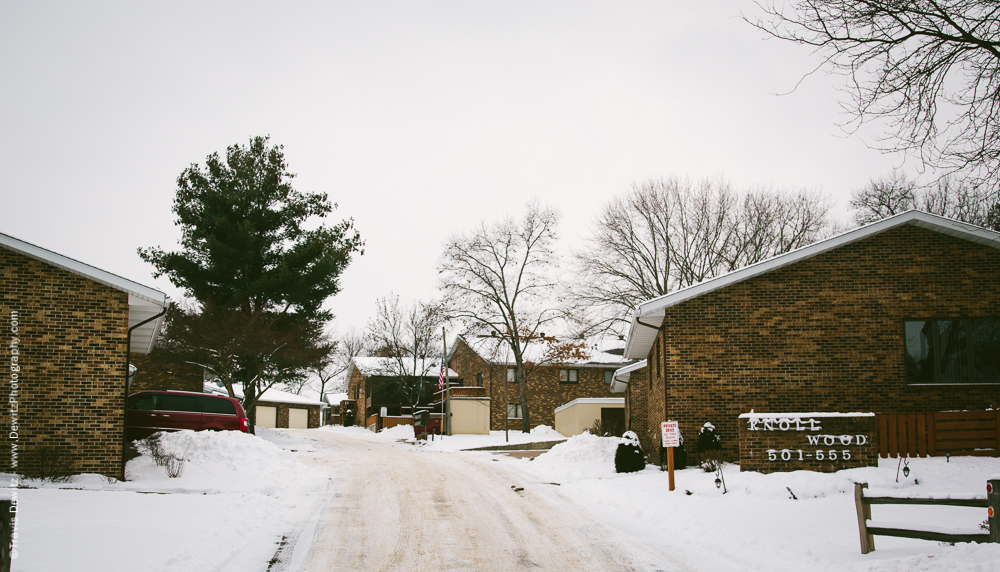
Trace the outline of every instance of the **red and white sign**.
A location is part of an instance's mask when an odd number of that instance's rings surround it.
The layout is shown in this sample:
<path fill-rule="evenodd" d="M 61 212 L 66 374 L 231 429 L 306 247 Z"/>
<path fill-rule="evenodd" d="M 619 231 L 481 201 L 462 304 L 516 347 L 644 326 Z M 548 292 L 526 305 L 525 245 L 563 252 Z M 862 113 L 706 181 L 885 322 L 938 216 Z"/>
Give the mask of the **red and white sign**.
<path fill-rule="evenodd" d="M 676 421 L 661 422 L 662 442 L 663 447 L 680 447 L 680 440 L 679 423 Z"/>

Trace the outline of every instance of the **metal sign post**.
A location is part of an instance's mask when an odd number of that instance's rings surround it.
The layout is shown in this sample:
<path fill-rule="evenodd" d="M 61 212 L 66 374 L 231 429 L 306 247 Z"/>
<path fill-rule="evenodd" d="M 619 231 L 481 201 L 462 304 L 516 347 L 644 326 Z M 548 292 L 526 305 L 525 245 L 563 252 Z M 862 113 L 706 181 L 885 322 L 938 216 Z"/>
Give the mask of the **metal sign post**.
<path fill-rule="evenodd" d="M 675 490 L 674 467 L 674 448 L 680 446 L 680 440 L 679 423 L 675 421 L 666 421 L 661 423 L 662 445 L 667 451 L 668 473 L 669 491 Z"/>

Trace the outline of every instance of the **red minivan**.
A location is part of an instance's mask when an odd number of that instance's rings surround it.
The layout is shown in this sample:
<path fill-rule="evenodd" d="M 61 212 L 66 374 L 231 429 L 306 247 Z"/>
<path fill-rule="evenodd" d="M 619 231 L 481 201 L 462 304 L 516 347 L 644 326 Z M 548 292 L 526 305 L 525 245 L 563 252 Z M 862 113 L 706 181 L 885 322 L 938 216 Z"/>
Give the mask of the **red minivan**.
<path fill-rule="evenodd" d="M 187 429 L 196 431 L 207 430 L 234 430 L 248 432 L 248 422 L 244 409 L 239 401 L 230 397 L 190 392 L 172 391 L 140 391 L 129 396 L 127 403 L 127 435 L 129 440 L 140 439 L 159 431 L 175 431 Z"/>

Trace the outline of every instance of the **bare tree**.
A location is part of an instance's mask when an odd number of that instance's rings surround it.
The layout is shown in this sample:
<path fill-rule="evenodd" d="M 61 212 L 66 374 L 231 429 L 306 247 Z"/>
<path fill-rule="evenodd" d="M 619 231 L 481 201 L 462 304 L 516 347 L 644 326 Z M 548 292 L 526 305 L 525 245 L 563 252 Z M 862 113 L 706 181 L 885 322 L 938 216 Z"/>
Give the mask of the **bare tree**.
<path fill-rule="evenodd" d="M 345 375 L 353 358 L 369 353 L 369 344 L 366 336 L 352 328 L 339 335 L 331 334 L 333 348 L 330 354 L 321 362 L 308 370 L 312 377 L 308 382 L 308 386 L 318 391 L 321 402 L 327 393 L 341 393 L 346 392 L 347 382 Z"/>
<path fill-rule="evenodd" d="M 916 208 L 917 200 L 917 185 L 900 172 L 894 171 L 890 175 L 871 179 L 864 188 L 858 190 L 853 193 L 849 205 L 855 212 L 854 218 L 856 223 L 862 225 L 873 222 Z"/>
<path fill-rule="evenodd" d="M 632 310 L 641 302 L 811 243 L 829 231 L 828 206 L 819 196 L 803 191 L 789 193 L 763 188 L 738 193 L 724 180 L 703 180 L 696 183 L 674 177 L 634 184 L 626 194 L 610 201 L 596 219 L 585 247 L 573 254 L 578 276 L 570 286 L 571 297 L 578 312 L 587 328 L 594 330 L 615 330 L 627 325 Z"/>
<path fill-rule="evenodd" d="M 851 99 L 842 105 L 851 115 L 850 126 L 878 119 L 888 130 L 881 143 L 885 150 L 900 150 L 916 154 L 927 166 L 944 168 L 946 173 L 962 172 L 978 182 L 996 183 L 1000 178 L 1000 19 L 1000 4 L 994 1 L 972 0 L 799 0 L 788 3 L 758 3 L 766 16 L 747 20 L 769 35 L 811 47 L 823 58 L 820 66 L 845 76 Z"/>
<path fill-rule="evenodd" d="M 904 174 L 895 171 L 888 176 L 872 178 L 864 187 L 853 192 L 849 204 L 855 212 L 854 219 L 857 224 L 866 224 L 913 209 L 917 209 L 971 224 L 1000 231 L 1000 205 L 991 192 L 976 184 L 951 177 L 943 177 L 928 185 L 919 185 Z"/>
<path fill-rule="evenodd" d="M 439 304 L 418 302 L 407 305 L 401 303 L 398 295 L 393 294 L 378 300 L 376 315 L 367 326 L 367 335 L 372 349 L 386 359 L 381 375 L 392 380 L 394 387 L 384 387 L 383 390 L 398 392 L 413 410 L 418 406 L 420 400 L 433 386 L 425 379 L 438 373 L 439 359 L 433 364 L 431 360 L 436 357 L 440 358 L 443 347 L 439 333 L 445 318 L 442 309 Z"/>
<path fill-rule="evenodd" d="M 446 313 L 451 318 L 461 320 L 472 334 L 491 334 L 499 338 L 509 348 L 514 362 L 522 415 L 522 431 L 531 431 L 527 396 L 525 350 L 529 341 L 539 336 L 543 327 L 559 318 L 563 313 L 553 302 L 557 281 L 555 275 L 557 257 L 554 249 L 558 216 L 553 209 L 529 202 L 521 220 L 506 218 L 492 224 L 483 223 L 471 233 L 455 235 L 448 240 L 439 269 L 442 276 L 441 288 L 445 294 Z"/>

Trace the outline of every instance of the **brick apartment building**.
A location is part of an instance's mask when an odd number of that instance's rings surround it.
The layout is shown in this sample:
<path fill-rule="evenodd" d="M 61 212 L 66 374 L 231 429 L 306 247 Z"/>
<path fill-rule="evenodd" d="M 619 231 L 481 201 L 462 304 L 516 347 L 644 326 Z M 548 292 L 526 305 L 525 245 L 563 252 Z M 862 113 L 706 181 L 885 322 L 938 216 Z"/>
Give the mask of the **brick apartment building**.
<path fill-rule="evenodd" d="M 1000 234 L 917 211 L 910 211 L 643 303 L 637 308 L 627 340 L 624 357 L 647 360 L 648 366 L 620 377 L 615 389 L 628 391 L 629 421 L 646 442 L 657 443 L 659 423 L 668 418 L 679 421 L 682 434 L 692 442 L 701 425 L 711 421 L 721 433 L 729 458 L 737 456 L 738 415 L 753 409 L 759 412 L 870 412 L 889 413 L 987 409 L 1000 403 Z"/>
<path fill-rule="evenodd" d="M 357 401 L 361 417 L 355 422 L 362 425 L 366 417 L 379 414 L 382 408 L 385 407 L 389 416 L 412 415 L 409 404 L 403 395 L 398 391 L 399 365 L 395 359 L 379 357 L 354 357 L 348 367 L 347 373 L 348 383 L 348 398 Z M 419 406 L 430 407 L 434 398 L 434 392 L 438 391 L 438 382 L 441 364 L 439 359 L 418 360 L 415 371 L 422 379 L 425 387 L 419 401 Z M 447 374 L 451 386 L 463 386 L 463 381 L 457 371 L 449 367 Z M 412 362 L 405 362 L 407 376 L 414 375 Z"/>
<path fill-rule="evenodd" d="M 613 398 L 610 387 L 614 371 L 630 362 L 621 356 L 622 348 L 589 347 L 589 358 L 572 360 L 567 363 L 545 363 L 543 347 L 536 345 L 527 347 L 525 358 L 528 363 L 527 396 L 529 418 L 532 426 L 545 425 L 555 427 L 555 409 L 580 398 Z M 450 353 L 450 365 L 460 376 L 464 385 L 485 387 L 491 401 L 490 430 L 504 430 L 506 417 L 509 429 L 520 430 L 522 426 L 518 384 L 514 380 L 514 362 L 503 342 L 497 338 L 459 336 Z"/>
<path fill-rule="evenodd" d="M 153 349 L 166 301 L 165 294 L 94 267 L 0 233 L 0 312 L 4 366 L 3 391 L 5 405 L 0 412 L 6 442 L 0 457 L 0 471 L 38 475 L 43 461 L 72 473 L 86 472 L 121 477 L 128 353 L 147 354 Z"/>

